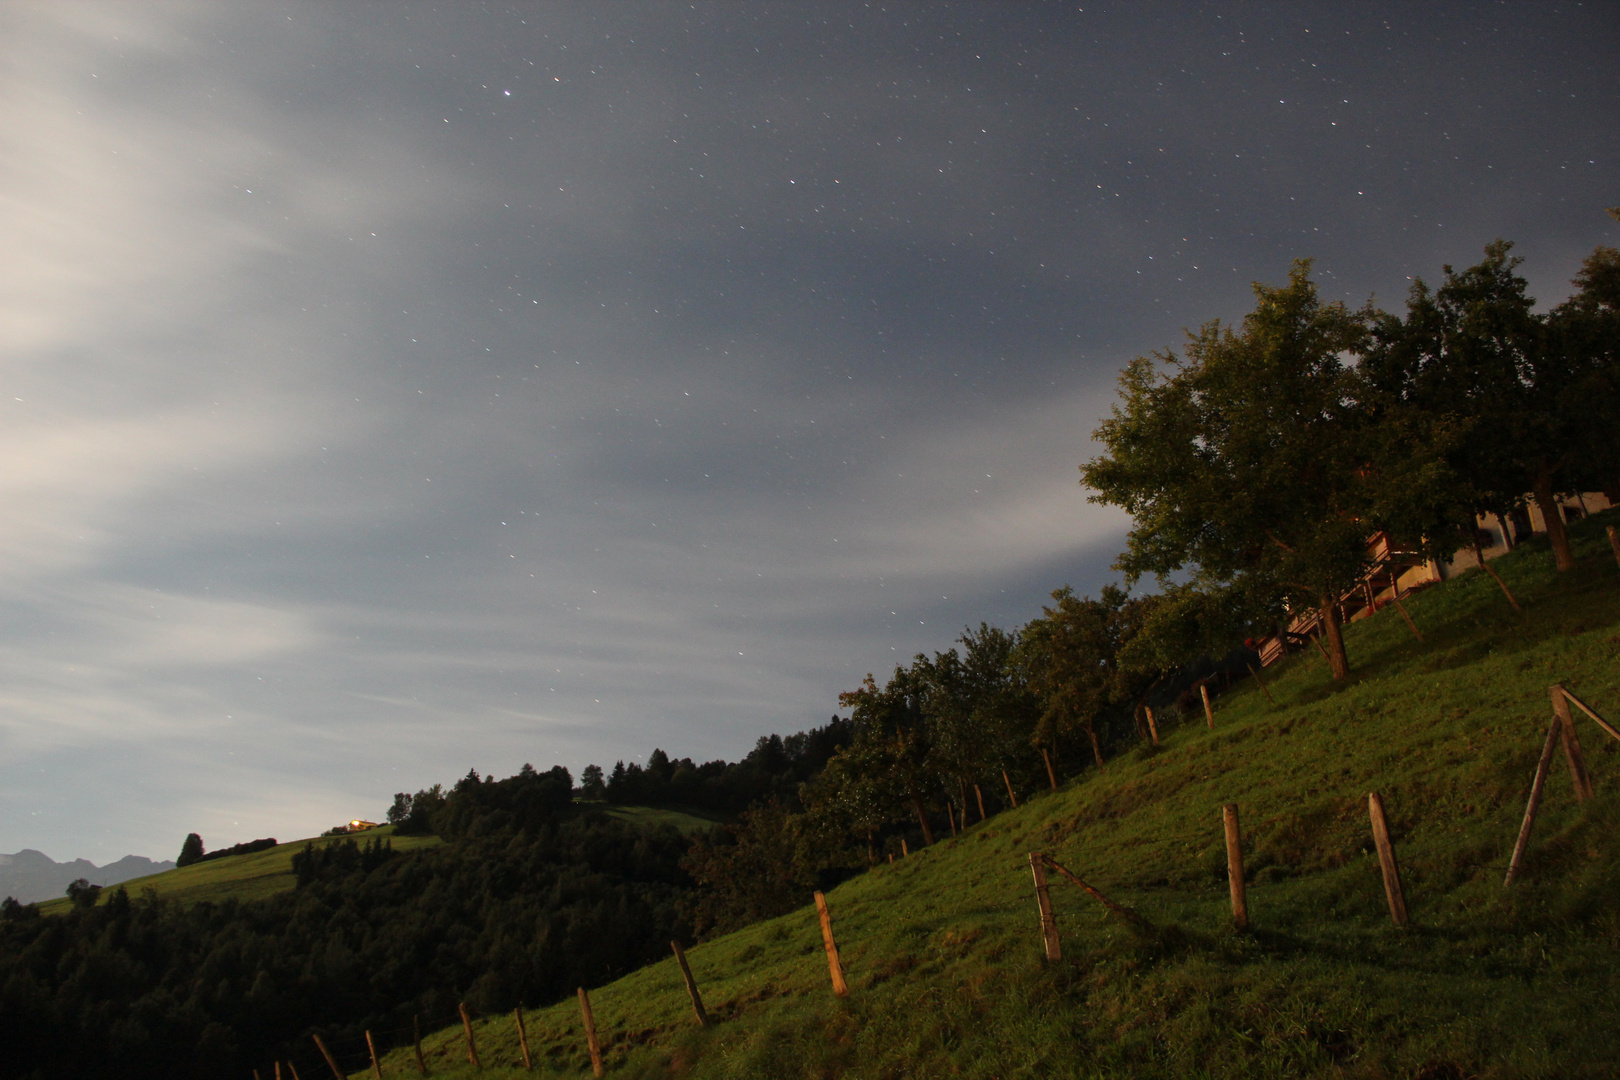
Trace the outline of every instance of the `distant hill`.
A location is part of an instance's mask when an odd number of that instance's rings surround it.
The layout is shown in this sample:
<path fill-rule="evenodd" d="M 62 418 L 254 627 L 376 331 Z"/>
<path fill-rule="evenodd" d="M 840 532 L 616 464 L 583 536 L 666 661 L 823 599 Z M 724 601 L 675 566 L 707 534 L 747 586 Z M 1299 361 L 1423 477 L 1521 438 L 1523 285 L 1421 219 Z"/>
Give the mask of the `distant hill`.
<path fill-rule="evenodd" d="M 24 849 L 14 854 L 0 854 L 0 897 L 11 896 L 24 903 L 52 899 L 63 895 L 69 882 L 82 878 L 96 885 L 108 886 L 175 868 L 174 861 L 154 861 L 145 857 L 130 855 L 99 868 L 87 860 L 79 859 L 64 863 L 57 863 L 41 852 L 33 849 Z"/>

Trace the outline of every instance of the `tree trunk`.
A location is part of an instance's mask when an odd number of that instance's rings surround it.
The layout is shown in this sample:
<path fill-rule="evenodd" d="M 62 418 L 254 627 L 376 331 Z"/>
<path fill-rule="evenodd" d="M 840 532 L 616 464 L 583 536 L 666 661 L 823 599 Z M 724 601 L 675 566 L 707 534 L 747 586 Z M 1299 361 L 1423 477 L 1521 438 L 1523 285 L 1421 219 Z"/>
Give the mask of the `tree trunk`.
<path fill-rule="evenodd" d="M 1324 594 L 1320 598 L 1322 618 L 1327 655 L 1333 680 L 1341 681 L 1348 677 L 1349 665 L 1342 634 L 1337 606 L 1332 596 Z"/>
<path fill-rule="evenodd" d="M 1562 572 L 1575 568 L 1575 561 L 1563 515 L 1555 495 L 1551 470 L 1539 469 L 1534 478 L 1532 494 L 1545 522 L 1557 569 Z"/>
<path fill-rule="evenodd" d="M 931 846 L 935 841 L 919 798 L 913 794 L 911 801 L 920 824 L 926 846 Z"/>

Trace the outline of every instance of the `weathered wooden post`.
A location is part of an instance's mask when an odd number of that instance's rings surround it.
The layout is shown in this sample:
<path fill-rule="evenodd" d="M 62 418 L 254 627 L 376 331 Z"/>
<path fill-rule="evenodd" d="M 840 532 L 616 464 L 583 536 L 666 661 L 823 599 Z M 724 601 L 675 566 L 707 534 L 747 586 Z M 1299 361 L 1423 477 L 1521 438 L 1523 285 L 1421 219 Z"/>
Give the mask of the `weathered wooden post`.
<path fill-rule="evenodd" d="M 1144 705 L 1144 709 L 1149 729 L 1152 744 L 1156 746 L 1160 745 L 1154 714 L 1151 707 Z"/>
<path fill-rule="evenodd" d="M 1007 773 L 1006 768 L 1002 770 L 1012 808 L 1017 809 L 1019 804 Z"/>
<path fill-rule="evenodd" d="M 1585 765 L 1583 752 L 1575 728 L 1564 688 L 1561 684 L 1556 684 L 1549 689 L 1555 715 L 1560 723 L 1563 745 L 1578 803 L 1592 798 L 1593 791 L 1590 776 Z"/>
<path fill-rule="evenodd" d="M 908 857 L 909 853 L 908 844 L 906 839 L 902 836 L 901 840 L 902 854 L 903 857 Z"/>
<path fill-rule="evenodd" d="M 1246 906 L 1246 890 L 1244 877 L 1238 809 L 1237 804 L 1226 804 L 1223 808 L 1224 831 L 1227 851 L 1230 895 L 1235 928 L 1242 930 L 1249 926 Z"/>
<path fill-rule="evenodd" d="M 951 801 L 947 799 L 946 801 L 948 820 L 953 838 L 958 835 L 958 831 Z"/>
<path fill-rule="evenodd" d="M 1606 533 L 1618 565 L 1620 563 L 1620 533 L 1613 524 L 1606 527 Z"/>
<path fill-rule="evenodd" d="M 1555 716 L 1549 726 L 1543 749 L 1537 764 L 1523 820 L 1503 884 L 1506 888 L 1513 882 L 1529 841 L 1553 755 L 1562 732 L 1562 720 Z"/>
<path fill-rule="evenodd" d="M 1061 949 L 1041 854 L 1032 852 L 1028 857 L 1034 881 L 1041 929 L 1046 959 L 1051 962 L 1061 959 Z"/>
<path fill-rule="evenodd" d="M 427 1076 L 428 1072 L 421 1046 L 419 1019 L 419 1014 L 413 1014 L 413 1042 L 416 1061 L 420 1076 Z"/>
<path fill-rule="evenodd" d="M 312 1037 L 314 1042 L 329 1066 L 335 1080 L 346 1080 L 346 1076 L 339 1068 L 333 1056 L 319 1034 L 313 1034 Z"/>
<path fill-rule="evenodd" d="M 1420 643 L 1424 640 L 1422 634 L 1418 629 L 1397 593 L 1394 601 L 1399 611 L 1409 628 Z"/>
<path fill-rule="evenodd" d="M 981 822 L 987 820 L 981 788 L 976 782 L 973 786 L 975 792 L 977 803 L 981 818 Z"/>
<path fill-rule="evenodd" d="M 587 991 L 582 986 L 577 990 L 592 1065 L 593 1077 L 600 1078 L 604 1076 L 604 1069 L 598 1036 Z"/>
<path fill-rule="evenodd" d="M 1369 811 L 1374 839 L 1380 862 L 1386 894 L 1392 917 L 1396 926 L 1404 928 L 1408 923 L 1408 915 L 1394 851 L 1389 836 L 1383 804 L 1379 793 L 1371 792 L 1368 796 Z"/>
<path fill-rule="evenodd" d="M 526 1034 L 526 1027 L 520 1005 L 514 1009 L 514 1017 L 520 1045 L 525 1070 L 532 1071 L 532 1065 L 529 1047 Z"/>
<path fill-rule="evenodd" d="M 705 1009 L 696 983 L 683 950 L 678 942 L 672 940 L 671 945 L 676 958 L 696 1016 L 700 1026 L 705 1027 L 709 1026 L 709 1019 Z"/>
<path fill-rule="evenodd" d="M 481 1069 L 481 1063 L 477 1053 L 474 1034 L 468 1010 L 465 1003 L 458 1003 L 460 1017 L 462 1021 L 469 1062 L 476 1069 Z"/>
<path fill-rule="evenodd" d="M 289 1059 L 287 1065 L 293 1080 L 301 1080 L 301 1078 L 294 1062 Z"/>
<path fill-rule="evenodd" d="M 1250 672 L 1264 693 L 1271 705 L 1275 706 L 1276 702 L 1269 689 L 1256 668 L 1252 665 L 1247 665 Z M 1326 658 L 1326 652 L 1323 648 L 1324 657 Z"/>
<path fill-rule="evenodd" d="M 813 893 L 828 963 L 830 978 L 835 995 L 839 997 L 848 997 L 848 988 L 833 931 L 829 910 L 823 893 L 819 890 Z"/>
<path fill-rule="evenodd" d="M 1051 790 L 1056 791 L 1058 787 L 1055 777 L 1055 773 L 1050 755 L 1044 746 L 1041 750 L 1045 764 L 1048 773 Z"/>
<path fill-rule="evenodd" d="M 1209 730 L 1214 730 L 1215 724 L 1211 700 L 1208 689 L 1207 684 L 1200 684 L 1200 692 Z"/>
<path fill-rule="evenodd" d="M 365 1036 L 372 1066 L 376 1080 L 382 1080 L 382 1073 L 371 1031 L 365 1030 Z"/>

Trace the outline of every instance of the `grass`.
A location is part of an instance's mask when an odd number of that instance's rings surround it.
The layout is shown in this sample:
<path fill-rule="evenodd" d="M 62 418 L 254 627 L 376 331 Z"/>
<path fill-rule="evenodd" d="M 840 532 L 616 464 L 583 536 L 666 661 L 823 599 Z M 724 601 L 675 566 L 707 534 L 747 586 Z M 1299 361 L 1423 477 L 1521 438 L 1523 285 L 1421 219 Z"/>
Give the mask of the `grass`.
<path fill-rule="evenodd" d="M 292 889 L 296 883 L 290 866 L 293 855 L 307 843 L 321 845 L 344 840 L 350 837 L 300 839 L 251 854 L 226 857 L 129 880 L 121 885 L 134 898 L 150 892 L 159 897 L 188 903 L 234 899 L 245 901 L 259 899 Z M 714 821 L 697 813 L 664 808 L 601 806 L 606 814 L 630 823 L 648 826 L 670 824 L 688 833 L 713 826 Z M 395 851 L 406 852 L 442 844 L 438 836 L 396 836 L 391 824 L 353 836 L 358 842 L 388 836 Z M 60 914 L 70 909 L 70 902 L 65 896 L 38 904 L 42 914 Z M 103 889 L 99 902 L 106 903 L 117 887 Z"/>
<path fill-rule="evenodd" d="M 225 857 L 129 880 L 120 885 L 103 889 L 99 902 L 105 903 L 119 887 L 125 888 L 133 898 L 150 892 L 161 898 L 190 903 L 233 898 L 244 901 L 267 897 L 293 888 L 296 883 L 291 869 L 292 856 L 309 842 L 318 846 L 344 840 L 349 837 L 300 839 L 250 854 Z M 394 836 L 394 826 L 386 825 L 353 837 L 358 841 L 388 836 L 395 851 L 417 850 L 442 843 L 437 836 Z M 69 910 L 70 904 L 66 896 L 39 904 L 41 914 L 57 914 Z"/>
<path fill-rule="evenodd" d="M 1166 725 L 1161 748 L 1144 747 L 923 851 L 849 881 L 828 895 L 851 995 L 834 999 L 813 907 L 807 907 L 688 950 L 714 1026 L 697 1028 L 673 960 L 653 965 L 591 992 L 610 1076 L 634 1077 L 1488 1077 L 1612 1076 L 1620 1051 L 1620 744 L 1578 719 L 1597 796 L 1579 807 L 1560 759 L 1519 881 L 1508 891 L 1501 883 L 1550 711 L 1548 685 L 1563 681 L 1612 721 L 1620 710 L 1620 575 L 1601 532 L 1607 513 L 1577 526 L 1581 567 L 1557 576 L 1544 545 L 1529 544 L 1495 563 L 1528 610 L 1515 616 L 1490 580 L 1476 571 L 1411 597 L 1408 607 L 1426 639 L 1420 644 L 1390 610 L 1346 628 L 1354 677 L 1335 686 L 1316 652 L 1301 653 L 1266 672 L 1275 707 L 1249 682 L 1218 698 L 1216 732 L 1197 714 Z M 1027 854 L 1044 850 L 1152 924 L 1133 928 L 1054 875 L 1052 890 L 1064 959 L 1043 961 Z M 589 1074 L 578 1007 L 571 999 L 527 1014 L 530 1044 L 540 1075 Z M 1366 794 L 1382 792 L 1404 877 L 1412 927 L 1392 927 L 1367 824 Z M 1252 930 L 1231 929 L 1219 807 L 1232 801 L 1242 812 Z M 484 1078 L 522 1073 L 512 1017 L 475 1021 Z M 459 1025 L 423 1037 L 433 1076 L 471 1078 Z M 408 1045 L 386 1056 L 383 1075 L 415 1075 Z"/>

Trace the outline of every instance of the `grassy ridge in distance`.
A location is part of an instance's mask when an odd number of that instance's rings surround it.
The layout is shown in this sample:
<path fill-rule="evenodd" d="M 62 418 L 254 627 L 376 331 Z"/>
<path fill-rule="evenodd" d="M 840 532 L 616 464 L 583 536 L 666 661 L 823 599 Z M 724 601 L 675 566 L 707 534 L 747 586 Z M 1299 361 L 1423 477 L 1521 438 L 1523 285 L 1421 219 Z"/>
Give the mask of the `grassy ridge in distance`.
<path fill-rule="evenodd" d="M 118 887 L 125 888 L 133 899 L 150 891 L 160 898 L 192 903 L 201 901 L 254 900 L 292 889 L 296 883 L 291 870 L 291 857 L 307 843 L 323 845 L 352 837 L 300 839 L 258 852 L 217 859 L 138 878 L 102 890 L 100 902 L 104 904 Z M 714 825 L 709 818 L 674 809 L 639 807 L 596 806 L 610 816 L 641 825 L 671 824 L 687 833 Z M 391 824 L 352 836 L 358 842 L 388 836 L 394 850 L 402 853 L 442 844 L 438 836 L 396 836 Z M 40 903 L 41 914 L 58 914 L 70 909 L 66 896 Z"/>
<path fill-rule="evenodd" d="M 1393 610 L 1346 628 L 1355 673 L 1347 685 L 1331 686 L 1322 656 L 1309 650 L 1266 672 L 1275 707 L 1249 682 L 1217 699 L 1217 731 L 1206 731 L 1201 712 L 1167 724 L 1162 749 L 1142 748 L 920 853 L 847 882 L 828 896 L 852 995 L 834 1000 L 811 906 L 688 950 L 715 1026 L 697 1030 L 674 961 L 660 962 L 591 993 L 611 1077 L 987 1077 L 1604 1076 L 1620 1057 L 1620 744 L 1578 719 L 1597 798 L 1578 808 L 1560 755 L 1520 880 L 1508 891 L 1501 884 L 1550 712 L 1547 686 L 1561 680 L 1612 720 L 1620 713 L 1620 575 L 1600 531 L 1610 513 L 1577 526 L 1581 567 L 1560 578 L 1542 541 L 1495 562 L 1528 611 L 1516 617 L 1490 579 L 1475 571 L 1412 597 L 1407 606 L 1427 639 L 1418 644 Z M 1055 874 L 1051 883 L 1064 959 L 1043 962 L 1027 854 L 1042 849 L 1156 925 L 1134 932 Z M 578 1008 L 571 999 L 527 1014 L 538 1075 L 589 1075 Z M 1382 792 L 1403 872 L 1412 928 L 1392 928 L 1367 820 L 1366 793 Z M 1251 933 L 1231 930 L 1220 805 L 1239 804 L 1248 866 Z M 510 1015 L 476 1021 L 483 1078 L 522 1074 Z M 471 1078 L 459 1026 L 423 1038 L 433 1076 Z M 409 1046 L 386 1057 L 384 1075 L 415 1075 Z"/>

